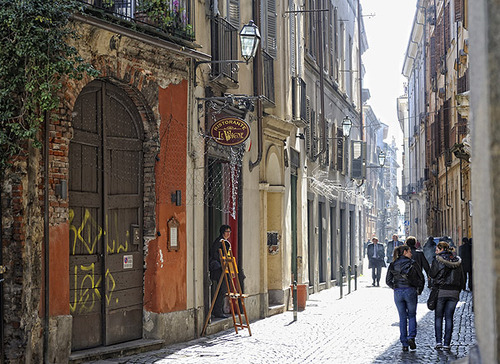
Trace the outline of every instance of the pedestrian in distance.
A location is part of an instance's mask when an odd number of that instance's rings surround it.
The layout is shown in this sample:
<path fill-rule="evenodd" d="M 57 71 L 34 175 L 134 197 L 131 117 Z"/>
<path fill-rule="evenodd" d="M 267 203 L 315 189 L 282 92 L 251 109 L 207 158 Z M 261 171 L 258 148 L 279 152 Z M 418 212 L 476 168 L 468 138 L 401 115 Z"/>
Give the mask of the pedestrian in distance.
<path fill-rule="evenodd" d="M 459 255 L 462 260 L 462 263 L 465 279 L 467 283 L 468 290 L 472 291 L 473 287 L 472 274 L 472 238 L 468 239 L 466 236 L 462 240 L 462 244 L 459 248 Z"/>
<path fill-rule="evenodd" d="M 223 249 L 224 242 L 227 250 L 231 247 L 228 240 L 231 233 L 231 227 L 228 225 L 222 225 L 220 228 L 220 234 L 212 243 L 209 250 L 209 264 L 210 276 L 212 283 L 212 288 L 213 296 L 216 292 L 215 291 L 223 272 L 219 253 L 219 249 Z M 226 285 L 224 283 L 220 285 L 219 291 L 213 308 L 212 315 L 217 318 L 225 318 L 229 317 L 224 313 L 224 301 L 227 291 Z"/>
<path fill-rule="evenodd" d="M 430 235 L 424 245 L 423 250 L 425 256 L 429 264 L 431 264 L 434 258 L 435 254 L 436 242 L 435 244 L 434 237 Z"/>
<path fill-rule="evenodd" d="M 431 284 L 435 287 L 439 287 L 438 297 L 435 310 L 435 336 L 436 342 L 435 349 L 450 350 L 451 341 L 453 330 L 453 320 L 455 309 L 459 299 L 460 291 L 465 288 L 465 282 L 462 265 L 462 261 L 460 257 L 455 255 L 453 250 L 447 242 L 441 241 L 436 245 L 436 255 L 431 265 L 429 275 L 432 279 Z M 444 335 L 443 341 L 443 317 L 445 322 Z"/>
<path fill-rule="evenodd" d="M 403 351 L 416 350 L 417 323 L 416 319 L 417 301 L 418 295 L 422 292 L 425 282 L 420 266 L 412 259 L 412 252 L 409 246 L 403 245 L 395 248 L 393 254 L 393 260 L 389 265 L 386 277 L 386 282 L 388 286 L 394 290 L 394 299 L 399 315 L 400 340 Z"/>
<path fill-rule="evenodd" d="M 378 237 L 372 237 L 372 243 L 368 244 L 367 249 L 367 254 L 369 261 L 369 269 L 372 269 L 372 277 L 373 281 L 372 286 L 380 286 L 381 271 L 382 267 L 385 267 L 385 259 L 384 246 L 378 243 Z"/>
<path fill-rule="evenodd" d="M 388 241 L 387 244 L 387 248 L 386 255 L 388 258 L 389 259 L 393 256 L 393 252 L 396 247 L 399 246 L 403 245 L 403 241 L 402 243 L 399 239 L 399 237 L 397 234 L 393 234 L 392 239 L 393 240 Z"/>
<path fill-rule="evenodd" d="M 410 247 L 412 254 L 412 258 L 419 266 L 421 271 L 423 269 L 429 281 L 429 276 L 430 266 L 424 254 L 421 250 L 416 249 L 416 244 L 417 242 L 415 237 L 411 236 L 410 236 L 406 239 L 405 244 Z"/>

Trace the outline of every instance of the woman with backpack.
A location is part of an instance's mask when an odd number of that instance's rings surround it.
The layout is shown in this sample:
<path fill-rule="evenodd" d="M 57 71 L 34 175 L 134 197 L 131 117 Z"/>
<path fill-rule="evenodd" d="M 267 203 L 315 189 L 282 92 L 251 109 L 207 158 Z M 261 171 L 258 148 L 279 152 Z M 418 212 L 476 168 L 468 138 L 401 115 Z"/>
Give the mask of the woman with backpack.
<path fill-rule="evenodd" d="M 453 318 L 456 306 L 458 302 L 460 291 L 465 288 L 465 281 L 462 266 L 462 262 L 460 257 L 455 255 L 452 249 L 448 243 L 441 241 L 436 245 L 436 255 L 431 265 L 429 275 L 431 279 L 431 283 L 433 287 L 438 287 L 439 291 L 435 311 L 435 327 L 436 349 L 450 350 L 450 346 L 453 329 Z M 444 341 L 442 341 L 443 337 L 443 317 L 445 321 Z"/>
<path fill-rule="evenodd" d="M 386 281 L 387 285 L 394 290 L 394 299 L 399 315 L 400 340 L 403 351 L 413 350 L 417 349 L 415 340 L 417 333 L 417 323 L 416 319 L 417 297 L 422 291 L 424 286 L 425 280 L 421 270 L 412 258 L 412 253 L 410 247 L 406 245 L 395 247 L 393 254 L 393 260 L 390 264 L 387 272 Z"/>

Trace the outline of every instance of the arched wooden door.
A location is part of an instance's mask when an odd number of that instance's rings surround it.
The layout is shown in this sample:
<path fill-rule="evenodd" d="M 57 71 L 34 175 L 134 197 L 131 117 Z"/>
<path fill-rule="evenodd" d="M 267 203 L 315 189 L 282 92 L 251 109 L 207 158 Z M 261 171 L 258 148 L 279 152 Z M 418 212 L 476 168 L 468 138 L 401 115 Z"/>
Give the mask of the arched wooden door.
<path fill-rule="evenodd" d="M 70 218 L 70 311 L 73 317 L 72 349 L 76 350 L 128 341 L 142 337 L 143 283 L 142 197 L 143 193 L 142 183 L 143 137 L 142 124 L 137 110 L 131 99 L 120 88 L 101 81 L 94 81 L 83 89 L 75 104 L 73 123 L 74 134 L 70 144 L 69 157 L 70 172 L 69 183 Z"/>

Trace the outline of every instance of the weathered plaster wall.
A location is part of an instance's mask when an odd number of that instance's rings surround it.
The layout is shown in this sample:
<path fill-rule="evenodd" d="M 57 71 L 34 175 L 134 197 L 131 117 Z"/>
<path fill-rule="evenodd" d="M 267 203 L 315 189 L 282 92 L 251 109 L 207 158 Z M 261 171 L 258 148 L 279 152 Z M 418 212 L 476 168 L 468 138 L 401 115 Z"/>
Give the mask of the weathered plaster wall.
<path fill-rule="evenodd" d="M 470 21 L 471 107 L 472 147 L 471 179 L 473 208 L 473 253 L 475 326 L 482 363 L 497 363 L 500 357 L 499 349 L 500 285 L 499 275 L 500 271 L 500 216 L 500 166 L 498 162 L 500 155 L 500 111 L 498 107 L 500 99 L 500 87 L 497 81 L 500 76 L 500 66 L 498 62 L 500 55 L 500 7 L 498 2 L 479 0 L 469 3 Z"/>
<path fill-rule="evenodd" d="M 144 305 L 146 310 L 156 312 L 168 312 L 186 309 L 186 256 L 187 252 L 186 231 L 186 201 L 177 207 L 171 200 L 171 194 L 178 190 L 182 191 L 182 195 L 186 196 L 186 145 L 187 91 L 187 82 L 185 81 L 177 85 L 171 85 L 165 89 L 160 89 L 159 97 L 161 121 L 160 130 L 160 151 L 158 155 L 159 160 L 156 164 L 156 205 L 157 229 L 160 235 L 149 243 L 148 254 L 146 258 L 145 289 Z M 175 251 L 168 251 L 167 244 L 170 235 L 167 223 L 171 218 L 175 218 L 179 222 L 178 237 L 179 249 Z"/>

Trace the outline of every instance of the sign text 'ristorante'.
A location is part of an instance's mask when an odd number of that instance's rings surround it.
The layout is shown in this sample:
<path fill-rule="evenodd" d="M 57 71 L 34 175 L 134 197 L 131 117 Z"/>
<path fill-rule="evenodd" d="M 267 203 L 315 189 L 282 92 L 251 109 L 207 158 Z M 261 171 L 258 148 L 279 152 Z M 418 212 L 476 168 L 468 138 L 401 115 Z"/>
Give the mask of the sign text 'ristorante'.
<path fill-rule="evenodd" d="M 242 143 L 249 137 L 250 133 L 250 128 L 248 124 L 243 120 L 237 118 L 227 117 L 216 121 L 212 126 L 210 130 L 210 134 L 218 144 L 229 146 L 234 146 Z"/>

